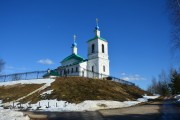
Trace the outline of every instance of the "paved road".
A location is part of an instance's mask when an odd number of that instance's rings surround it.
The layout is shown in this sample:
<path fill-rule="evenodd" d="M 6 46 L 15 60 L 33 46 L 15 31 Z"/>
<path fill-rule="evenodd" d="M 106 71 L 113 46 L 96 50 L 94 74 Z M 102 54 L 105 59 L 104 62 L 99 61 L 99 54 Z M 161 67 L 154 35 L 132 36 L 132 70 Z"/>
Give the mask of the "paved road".
<path fill-rule="evenodd" d="M 148 104 L 136 106 L 125 108 L 120 109 L 104 110 L 97 111 L 91 112 L 46 112 L 40 113 L 42 112 L 36 112 L 33 117 L 33 114 L 31 114 L 31 117 L 34 118 L 38 118 L 39 116 L 39 119 L 32 119 L 33 120 L 180 120 L 180 106 L 173 104 L 172 100 L 166 100 L 162 103 L 163 102 L 155 102 Z"/>
<path fill-rule="evenodd" d="M 161 114 L 162 112 L 161 119 L 159 120 L 180 120 L 180 105 L 177 105 L 177 104 L 172 101 L 174 100 L 170 100 L 168 99 L 166 100 L 165 100 L 162 107 L 161 108 Z"/>
<path fill-rule="evenodd" d="M 101 110 L 100 112 L 105 118 L 105 120 L 159 120 L 160 116 L 161 116 L 159 112 L 160 110 L 160 105 L 162 104 L 158 103 L 154 103 L 152 104 L 148 104 L 144 105 L 136 106 L 125 108 L 119 109 L 105 110 Z"/>

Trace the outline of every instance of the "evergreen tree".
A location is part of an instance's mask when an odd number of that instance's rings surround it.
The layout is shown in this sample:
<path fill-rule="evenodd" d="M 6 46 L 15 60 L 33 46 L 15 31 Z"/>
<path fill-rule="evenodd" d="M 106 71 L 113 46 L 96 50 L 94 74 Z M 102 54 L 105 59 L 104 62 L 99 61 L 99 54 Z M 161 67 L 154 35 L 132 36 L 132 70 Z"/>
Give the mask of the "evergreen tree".
<path fill-rule="evenodd" d="M 0 75 L 1 73 L 1 72 L 4 66 L 5 62 L 1 59 L 0 60 Z"/>
<path fill-rule="evenodd" d="M 174 95 L 175 94 L 180 94 L 180 73 L 179 73 L 174 69 L 172 69 L 171 72 L 171 81 L 170 85 L 171 89 L 171 93 Z"/>

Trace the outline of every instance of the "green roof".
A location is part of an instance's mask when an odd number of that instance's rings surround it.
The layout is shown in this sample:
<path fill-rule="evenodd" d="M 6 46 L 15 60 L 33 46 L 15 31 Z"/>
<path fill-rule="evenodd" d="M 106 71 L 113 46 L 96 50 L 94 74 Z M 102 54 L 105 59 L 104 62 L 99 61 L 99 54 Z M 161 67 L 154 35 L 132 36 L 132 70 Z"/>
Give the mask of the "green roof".
<path fill-rule="evenodd" d="M 80 62 L 85 60 L 80 56 L 75 54 L 71 54 L 71 55 L 62 60 L 61 63 L 67 61 L 71 59 L 75 59 L 79 61 Z"/>
<path fill-rule="evenodd" d="M 50 70 L 50 73 L 45 73 L 47 74 L 43 75 L 43 77 L 52 76 L 59 76 L 61 75 L 57 72 L 53 70 Z"/>
<path fill-rule="evenodd" d="M 88 61 L 86 60 L 88 59 L 81 61 L 73 63 L 72 65 L 75 65 L 80 63 Z"/>
<path fill-rule="evenodd" d="M 88 42 L 93 41 L 91 40 L 99 39 L 104 41 L 108 41 L 107 40 L 101 37 L 97 36 L 95 36 L 95 37 L 87 41 Z"/>

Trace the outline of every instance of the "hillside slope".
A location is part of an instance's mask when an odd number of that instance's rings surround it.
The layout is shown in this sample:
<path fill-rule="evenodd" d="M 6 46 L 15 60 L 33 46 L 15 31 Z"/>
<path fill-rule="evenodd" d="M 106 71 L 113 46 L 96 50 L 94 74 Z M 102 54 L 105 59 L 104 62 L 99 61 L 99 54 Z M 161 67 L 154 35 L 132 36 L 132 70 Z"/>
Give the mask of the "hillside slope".
<path fill-rule="evenodd" d="M 0 87 L 0 100 L 3 100 L 3 102 L 7 102 L 14 101 L 19 98 L 24 96 L 37 89 L 41 87 L 42 86 L 44 85 L 42 84 L 14 84 L 16 85 L 1 86 Z"/>
<path fill-rule="evenodd" d="M 35 103 L 39 101 L 39 100 L 48 99 L 54 99 L 67 101 L 73 103 L 79 103 L 86 100 L 114 100 L 118 101 L 137 100 L 135 99 L 140 98 L 145 94 L 149 94 L 136 86 L 131 86 L 125 85 L 115 82 L 112 81 L 95 79 L 78 77 L 61 77 L 63 78 L 58 78 L 52 83 L 50 87 L 43 91 L 52 90 L 54 91 L 50 94 L 48 94 L 41 96 L 40 93 L 37 93 L 27 98 L 22 102 L 26 102 L 30 100 L 31 100 L 32 103 Z M 41 94 L 43 92 L 42 90 Z"/>

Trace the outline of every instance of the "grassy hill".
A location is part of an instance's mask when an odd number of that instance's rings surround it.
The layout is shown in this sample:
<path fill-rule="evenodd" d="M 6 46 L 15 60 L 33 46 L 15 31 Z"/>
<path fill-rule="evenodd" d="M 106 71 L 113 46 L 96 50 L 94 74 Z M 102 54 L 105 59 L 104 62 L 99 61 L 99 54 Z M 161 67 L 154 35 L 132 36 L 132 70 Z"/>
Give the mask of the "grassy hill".
<path fill-rule="evenodd" d="M 51 88 L 55 91 L 48 97 L 56 99 L 54 98 L 65 100 L 69 102 L 74 102 L 76 103 L 81 102 L 85 100 L 114 100 L 121 101 L 130 100 L 134 100 L 138 98 L 142 97 L 142 95 L 146 93 L 146 92 L 137 87 L 133 86 L 122 85 L 122 84 L 116 82 L 105 80 L 94 79 L 77 77 L 68 77 L 66 78 L 58 78 L 51 86 Z"/>
<path fill-rule="evenodd" d="M 107 80 L 103 80 L 87 78 L 77 77 L 63 77 L 61 78 L 57 78 L 51 85 L 51 86 L 24 99 L 20 101 L 22 102 L 26 102 L 31 101 L 31 103 L 34 103 L 44 99 L 53 99 L 64 100 L 73 103 L 77 103 L 81 102 L 85 100 L 113 100 L 120 101 L 131 100 L 135 100 L 143 95 L 148 93 L 139 88 L 135 86 L 129 86 L 125 85 L 115 82 Z M 23 92 L 23 90 L 27 91 L 30 87 L 32 88 L 29 92 L 37 85 L 30 86 L 26 86 L 26 88 L 20 87 L 22 85 L 18 85 L 17 88 L 14 88 L 14 91 L 21 89 Z M 47 94 L 43 96 L 39 95 L 43 92 L 48 90 L 53 90 L 52 94 Z M 6 94 L 1 92 L 2 87 L 0 87 L 0 96 L 4 96 L 4 94 Z M 8 94 L 11 94 L 9 90 Z M 12 95 L 14 93 L 12 90 Z M 1 97 L 0 97 L 1 100 L 3 98 Z M 39 85 L 39 87 L 41 86 L 43 85 Z"/>

